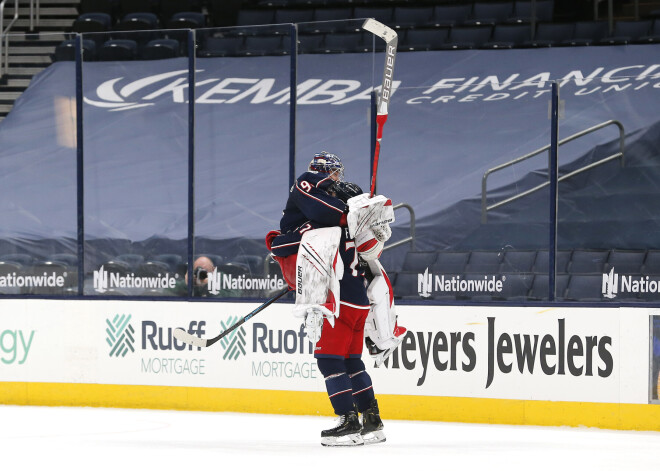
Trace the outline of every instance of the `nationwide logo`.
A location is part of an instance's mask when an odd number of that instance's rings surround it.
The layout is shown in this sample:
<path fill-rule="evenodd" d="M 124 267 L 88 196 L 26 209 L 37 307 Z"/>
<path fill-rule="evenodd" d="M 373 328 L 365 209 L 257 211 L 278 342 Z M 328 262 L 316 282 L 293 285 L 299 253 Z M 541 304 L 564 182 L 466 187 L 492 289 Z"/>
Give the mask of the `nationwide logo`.
<path fill-rule="evenodd" d="M 433 292 L 458 293 L 500 293 L 503 288 L 503 284 L 506 280 L 506 276 L 502 275 L 499 279 L 494 275 L 489 276 L 485 275 L 481 278 L 475 279 L 462 279 L 457 275 L 432 275 L 427 267 L 423 273 L 418 273 L 418 292 L 419 296 L 426 298 L 430 297 Z"/>
<path fill-rule="evenodd" d="M 106 331 L 107 336 L 106 341 L 111 349 L 109 353 L 110 357 L 123 357 L 129 352 L 135 352 L 134 346 L 135 340 L 134 333 L 134 329 L 130 323 L 131 315 L 123 315 L 116 314 L 112 320 L 106 319 L 107 326 Z"/>
<path fill-rule="evenodd" d="M 64 272 L 59 274 L 55 272 L 43 272 L 43 274 L 37 275 L 23 275 L 13 272 L 0 276 L 0 287 L 12 288 L 13 287 L 20 288 L 27 287 L 34 288 L 49 287 L 51 288 L 56 287 L 60 288 L 64 286 L 68 272 Z"/>
<path fill-rule="evenodd" d="M 108 272 L 102 265 L 99 269 L 93 272 L 93 289 L 99 293 L 104 293 L 110 290 L 118 288 L 166 289 L 167 288 L 171 289 L 175 287 L 176 279 L 166 272 L 164 275 L 159 274 L 156 277 L 136 276 L 132 273 L 124 275 L 118 273 Z"/>
<path fill-rule="evenodd" d="M 215 295 L 219 294 L 221 290 L 268 290 L 283 289 L 285 281 L 276 275 L 271 278 L 269 274 L 266 278 L 251 278 L 244 275 L 236 276 L 232 274 L 219 272 L 216 266 L 212 272 L 208 273 L 208 289 L 211 294 Z"/>
<path fill-rule="evenodd" d="M 227 335 L 221 339 L 221 346 L 225 352 L 223 355 L 223 359 L 235 360 L 242 355 L 246 355 L 246 348 L 245 350 L 246 342 L 246 333 L 244 328 L 240 327 Z M 239 316 L 232 316 L 225 322 L 221 322 L 222 331 L 225 331 L 239 320 Z"/>
<path fill-rule="evenodd" d="M 660 293 L 660 281 L 656 280 L 652 280 L 649 276 L 620 275 L 615 272 L 615 266 L 609 272 L 602 275 L 602 294 L 604 298 L 613 299 L 619 294 L 630 293 Z"/>

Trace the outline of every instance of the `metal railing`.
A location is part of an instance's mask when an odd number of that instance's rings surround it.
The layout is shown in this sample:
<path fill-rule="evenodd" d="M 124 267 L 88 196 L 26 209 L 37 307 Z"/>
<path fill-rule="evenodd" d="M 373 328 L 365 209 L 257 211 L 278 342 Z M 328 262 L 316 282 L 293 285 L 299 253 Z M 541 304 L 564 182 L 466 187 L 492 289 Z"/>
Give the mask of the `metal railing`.
<path fill-rule="evenodd" d="M 4 14 L 5 6 L 8 0 L 2 0 L 0 3 L 0 79 L 4 76 L 4 69 L 8 69 L 8 48 L 9 38 L 8 34 L 12 27 L 19 17 L 19 4 L 18 0 L 14 0 L 14 16 L 6 27 Z"/>
<path fill-rule="evenodd" d="M 409 236 L 396 242 L 389 244 L 383 248 L 383 251 L 391 249 L 407 243 L 411 244 L 410 250 L 415 251 L 415 243 L 414 241 L 416 233 L 415 232 L 415 214 L 413 208 L 409 204 L 405 203 L 400 203 L 392 207 L 395 211 L 398 209 L 403 208 L 407 209 L 410 215 L 410 229 Z"/>
<path fill-rule="evenodd" d="M 4 13 L 6 3 L 11 0 L 2 0 L 0 3 L 0 80 L 9 67 L 9 32 L 19 17 L 19 0 L 14 0 L 14 14 L 9 23 L 5 27 L 5 17 Z M 30 32 L 34 31 L 35 26 L 38 26 L 40 22 L 40 0 L 30 0 L 29 5 L 29 26 Z"/>
<path fill-rule="evenodd" d="M 551 146 L 547 145 L 530 153 L 485 171 L 482 181 L 481 210 L 481 223 L 487 223 L 487 212 L 533 193 L 549 185 L 548 181 L 494 204 L 487 206 L 487 180 L 489 175 L 503 169 L 519 163 L 544 152 L 549 151 Z M 557 181 L 562 181 L 588 170 L 617 158 L 621 157 L 621 166 L 624 167 L 624 157 L 625 135 L 622 123 L 616 120 L 609 120 L 579 132 L 559 141 L 558 147 L 583 136 L 613 124 L 619 128 L 619 151 L 609 156 L 561 176 Z"/>

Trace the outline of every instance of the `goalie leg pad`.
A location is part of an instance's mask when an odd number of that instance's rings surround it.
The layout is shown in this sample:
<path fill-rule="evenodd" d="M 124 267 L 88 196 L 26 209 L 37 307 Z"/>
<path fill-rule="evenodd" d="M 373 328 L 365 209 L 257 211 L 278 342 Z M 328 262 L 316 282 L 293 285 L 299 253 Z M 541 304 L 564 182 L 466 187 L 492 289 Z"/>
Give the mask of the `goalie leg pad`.
<path fill-rule="evenodd" d="M 365 334 L 370 355 L 375 359 L 378 367 L 394 351 L 403 340 L 406 331 L 404 327 L 398 326 L 397 317 L 394 304 L 392 287 L 388 277 L 380 262 L 374 260 L 368 262 L 374 277 L 369 286 L 367 292 L 371 304 L 371 308 L 365 324 Z"/>
<path fill-rule="evenodd" d="M 339 255 L 339 245 L 341 237 L 341 230 L 338 226 L 307 231 L 302 237 L 296 263 L 296 297 L 294 311 L 294 316 L 303 317 L 308 314 L 311 307 L 322 307 L 335 317 L 339 316 L 339 283 L 344 271 L 343 261 Z"/>

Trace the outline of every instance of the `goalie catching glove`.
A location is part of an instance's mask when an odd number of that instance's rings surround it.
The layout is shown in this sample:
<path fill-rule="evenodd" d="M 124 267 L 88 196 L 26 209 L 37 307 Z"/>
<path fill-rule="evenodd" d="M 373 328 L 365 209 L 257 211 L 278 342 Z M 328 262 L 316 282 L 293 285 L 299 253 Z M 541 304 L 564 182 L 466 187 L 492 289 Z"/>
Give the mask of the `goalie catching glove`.
<path fill-rule="evenodd" d="M 382 195 L 378 195 L 370 198 L 368 194 L 361 194 L 351 198 L 347 202 L 348 208 L 347 223 L 350 235 L 354 238 L 364 231 L 370 229 L 378 241 L 385 243 L 391 236 L 391 230 L 389 226 L 395 219 L 391 200 Z"/>

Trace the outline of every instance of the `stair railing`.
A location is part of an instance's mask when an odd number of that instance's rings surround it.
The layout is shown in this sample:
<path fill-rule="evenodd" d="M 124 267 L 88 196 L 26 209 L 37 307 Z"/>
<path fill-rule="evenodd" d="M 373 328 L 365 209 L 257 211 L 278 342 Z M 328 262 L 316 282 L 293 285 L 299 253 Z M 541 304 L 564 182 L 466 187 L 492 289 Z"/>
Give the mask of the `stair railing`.
<path fill-rule="evenodd" d="M 34 31 L 35 26 L 39 26 L 40 20 L 40 0 L 30 0 L 29 15 L 30 16 L 29 20 L 29 24 L 30 32 Z"/>
<path fill-rule="evenodd" d="M 549 150 L 551 145 L 547 145 L 530 153 L 485 171 L 482 181 L 481 210 L 481 224 L 487 223 L 487 212 L 514 201 L 518 199 L 533 193 L 549 185 L 548 181 L 489 206 L 487 206 L 487 180 L 489 175 L 493 173 L 521 162 Z M 588 170 L 620 157 L 622 168 L 624 164 L 625 135 L 622 123 L 616 120 L 609 120 L 579 132 L 559 141 L 558 147 L 583 136 L 591 133 L 608 126 L 614 125 L 619 128 L 619 151 L 596 162 L 592 163 L 559 177 L 557 181 L 562 181 Z"/>
<path fill-rule="evenodd" d="M 415 251 L 415 241 L 414 241 L 416 233 L 415 224 L 415 214 L 413 208 L 409 204 L 405 203 L 400 203 L 393 206 L 393 208 L 396 212 L 397 209 L 403 208 L 407 209 L 410 215 L 410 227 L 409 236 L 393 243 L 389 244 L 383 248 L 383 251 L 391 249 L 410 242 L 410 250 Z"/>
<path fill-rule="evenodd" d="M 5 28 L 5 18 L 4 14 L 5 6 L 8 0 L 2 0 L 0 3 L 0 79 L 2 79 L 5 69 L 8 69 L 8 48 L 9 38 L 8 34 L 14 24 L 19 16 L 18 0 L 14 0 L 14 15 Z"/>

